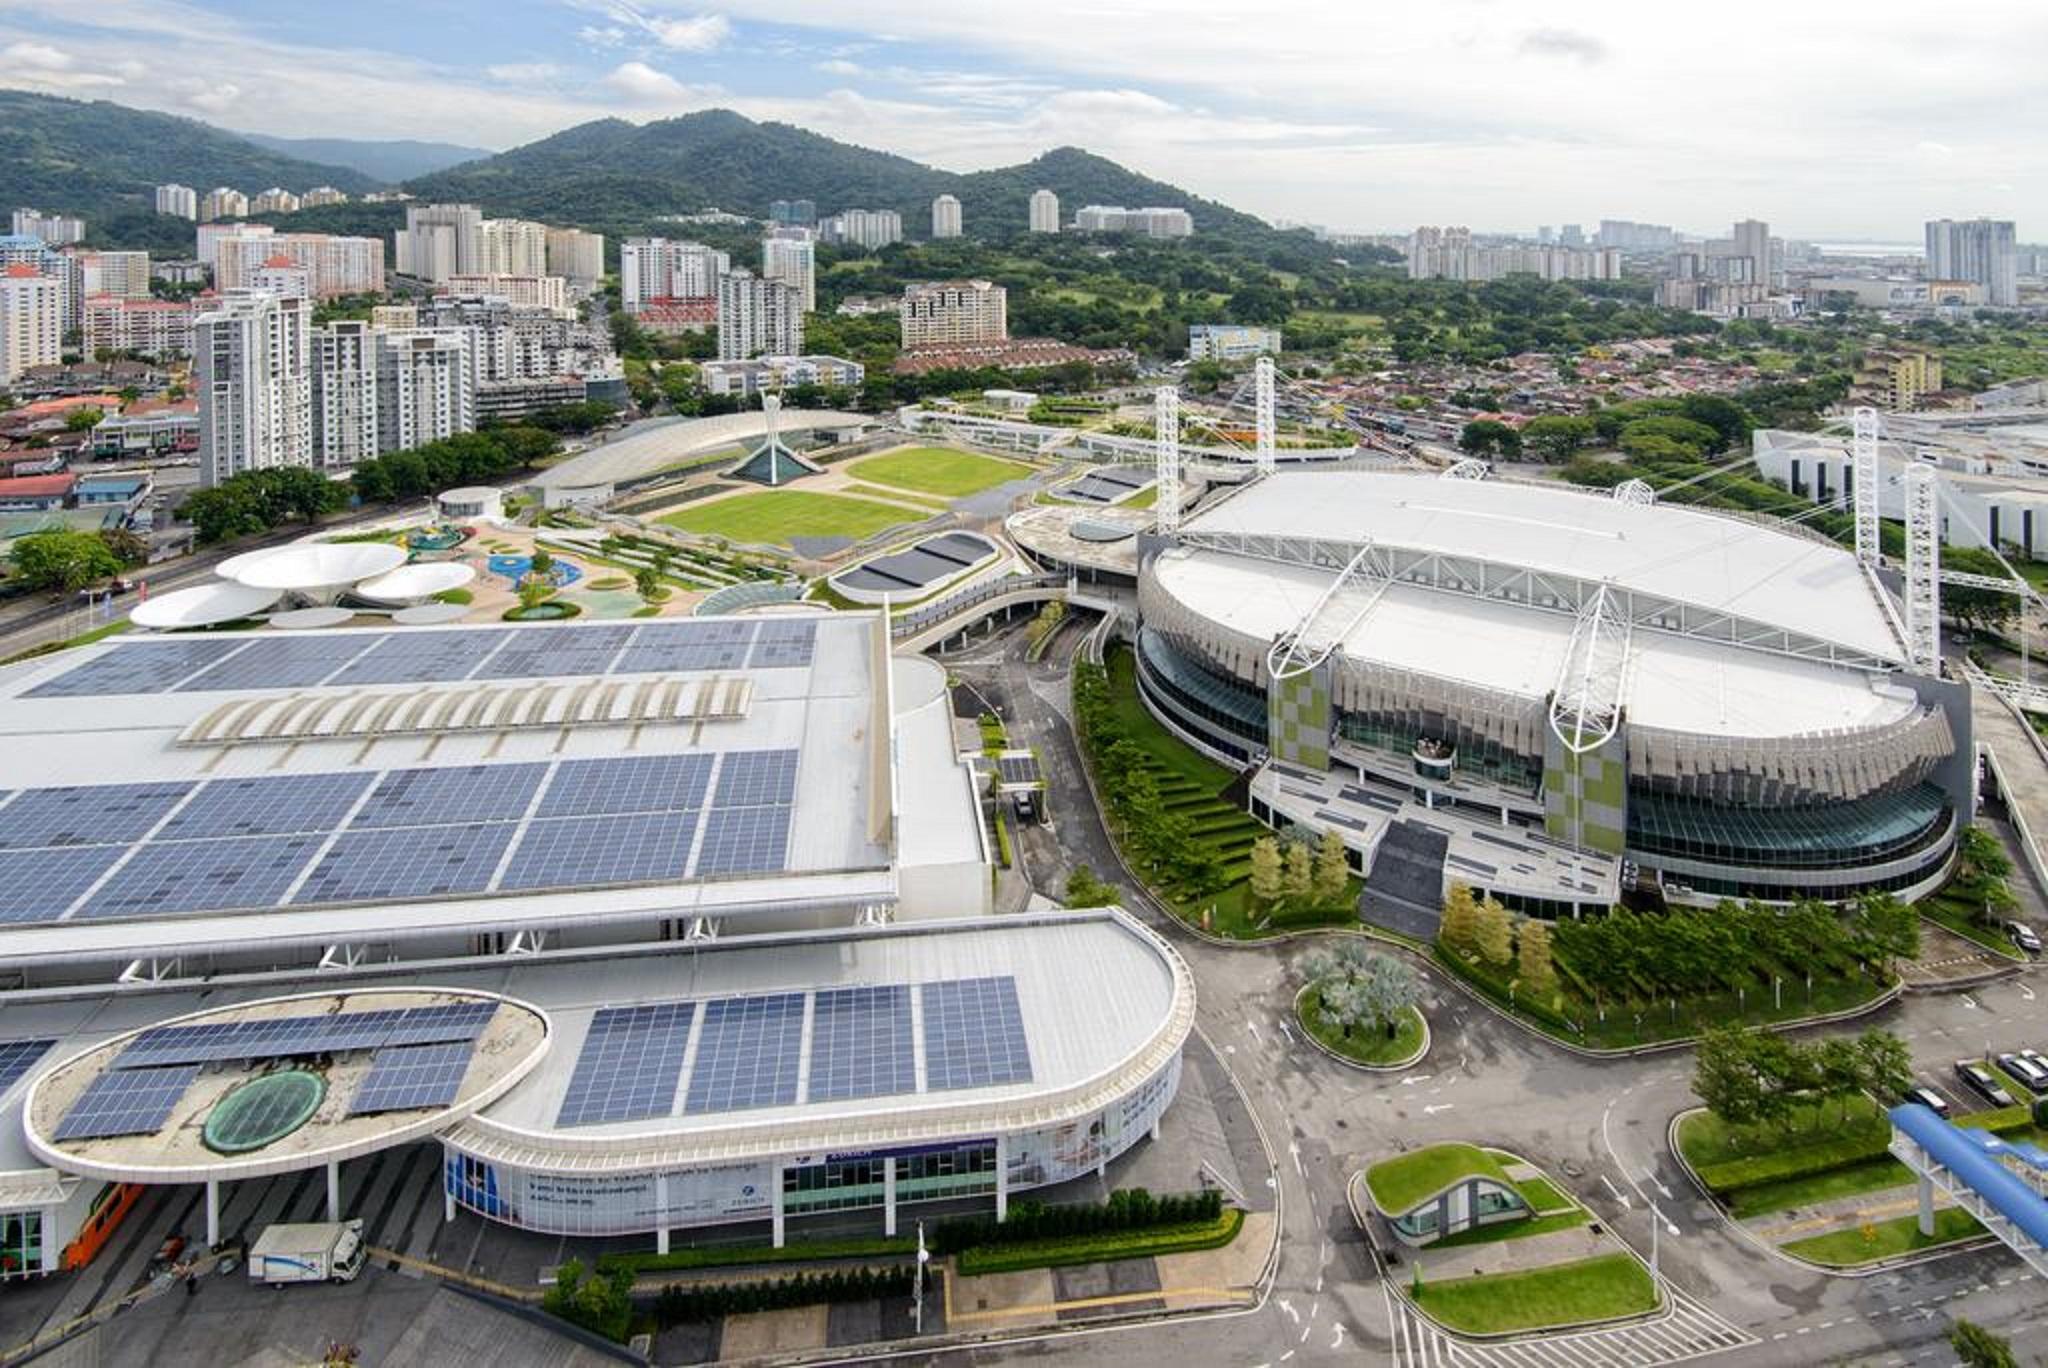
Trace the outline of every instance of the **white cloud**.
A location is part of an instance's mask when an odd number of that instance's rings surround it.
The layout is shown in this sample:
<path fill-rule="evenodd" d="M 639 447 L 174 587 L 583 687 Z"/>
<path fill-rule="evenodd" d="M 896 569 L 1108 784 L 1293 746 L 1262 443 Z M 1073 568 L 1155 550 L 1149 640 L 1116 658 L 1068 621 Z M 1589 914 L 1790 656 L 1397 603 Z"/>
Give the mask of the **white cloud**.
<path fill-rule="evenodd" d="M 866 70 L 857 63 L 845 59 L 835 58 L 822 61 L 815 64 L 815 69 L 824 73 L 846 77 L 859 77 L 866 74 Z"/>
<path fill-rule="evenodd" d="M 602 84 L 620 97 L 639 104 L 678 103 L 691 99 L 688 89 L 669 75 L 638 61 L 630 61 L 621 64 L 603 78 Z"/>
<path fill-rule="evenodd" d="M 683 19 L 668 19 L 652 17 L 643 20 L 647 29 L 665 48 L 696 53 L 709 52 L 720 46 L 730 34 L 730 23 L 721 15 L 712 14 Z"/>
<path fill-rule="evenodd" d="M 241 92 L 238 86 L 231 83 L 224 83 L 219 85 L 196 90 L 185 97 L 185 103 L 197 110 L 212 114 L 221 114 L 233 107 Z"/>
<path fill-rule="evenodd" d="M 626 29 L 617 25 L 606 26 L 585 26 L 578 30 L 578 38 L 588 46 L 604 48 L 617 47 L 624 43 L 629 35 Z"/>
<path fill-rule="evenodd" d="M 47 44 L 31 42 L 16 42 L 0 52 L 0 60 L 41 71 L 58 72 L 69 70 L 74 64 L 74 60 L 68 53 Z"/>
<path fill-rule="evenodd" d="M 560 74 L 560 68 L 551 63 L 543 62 L 495 64 L 485 67 L 486 73 L 492 80 L 516 84 L 546 81 Z"/>

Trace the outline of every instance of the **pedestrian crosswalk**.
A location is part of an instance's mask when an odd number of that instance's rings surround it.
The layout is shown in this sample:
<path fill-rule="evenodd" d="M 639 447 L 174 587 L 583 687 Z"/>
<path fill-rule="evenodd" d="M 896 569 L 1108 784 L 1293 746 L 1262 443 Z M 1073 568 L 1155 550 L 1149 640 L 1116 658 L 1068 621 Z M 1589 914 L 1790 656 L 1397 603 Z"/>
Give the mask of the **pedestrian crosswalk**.
<path fill-rule="evenodd" d="M 1399 1368 L 1657 1368 L 1757 1344 L 1757 1338 L 1666 1284 L 1670 1305 L 1665 1314 L 1651 1320 L 1579 1332 L 1504 1340 L 1474 1340 L 1448 1334 L 1418 1314 L 1403 1300 L 1395 1299 L 1395 1362 Z"/>

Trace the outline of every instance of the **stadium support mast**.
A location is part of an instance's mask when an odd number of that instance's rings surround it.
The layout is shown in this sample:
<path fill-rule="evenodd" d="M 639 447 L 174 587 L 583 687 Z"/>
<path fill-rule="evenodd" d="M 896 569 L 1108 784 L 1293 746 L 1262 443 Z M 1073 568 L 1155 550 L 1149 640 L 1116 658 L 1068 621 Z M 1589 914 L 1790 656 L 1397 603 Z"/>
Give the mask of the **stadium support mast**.
<path fill-rule="evenodd" d="M 1177 388 L 1163 385 L 1155 392 L 1156 478 L 1155 529 L 1159 534 L 1170 536 L 1178 532 L 1181 511 L 1180 448 L 1180 398 Z"/>
<path fill-rule="evenodd" d="M 1882 563 L 1879 511 L 1879 446 L 1880 420 L 1875 408 L 1864 406 L 1855 409 L 1853 415 L 1852 466 L 1855 551 L 1859 563 L 1874 569 Z"/>
<path fill-rule="evenodd" d="M 1906 467 L 1903 478 L 1905 498 L 1906 534 L 1905 618 L 1909 668 L 1920 674 L 1938 675 L 1940 667 L 1939 613 L 1940 549 L 1937 474 L 1930 465 L 1913 462 Z"/>
<path fill-rule="evenodd" d="M 1275 376 L 1273 362 L 1270 356 L 1260 355 L 1255 363 L 1256 460 L 1260 475 L 1272 475 L 1276 468 Z"/>

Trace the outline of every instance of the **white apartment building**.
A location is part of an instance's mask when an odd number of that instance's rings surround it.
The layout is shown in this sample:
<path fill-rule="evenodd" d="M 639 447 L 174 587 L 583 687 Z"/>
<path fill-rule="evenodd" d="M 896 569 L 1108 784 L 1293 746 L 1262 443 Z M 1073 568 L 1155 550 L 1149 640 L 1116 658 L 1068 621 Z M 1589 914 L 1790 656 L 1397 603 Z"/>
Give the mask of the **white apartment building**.
<path fill-rule="evenodd" d="M 202 483 L 211 487 L 247 470 L 313 464 L 312 419 L 312 302 L 247 290 L 226 292 L 216 307 L 194 321 L 194 374 L 200 413 L 200 470 Z"/>
<path fill-rule="evenodd" d="M 718 279 L 732 268 L 729 254 L 698 243 L 657 238 L 633 238 L 623 243 L 621 255 L 621 305 L 629 314 L 638 312 L 649 300 L 667 298 L 711 297 L 718 293 Z"/>
<path fill-rule="evenodd" d="M 571 228 L 551 228 L 547 230 L 546 251 L 546 274 L 560 276 L 579 286 L 593 286 L 604 274 L 604 235 Z"/>
<path fill-rule="evenodd" d="M 111 251 L 77 252 L 73 258 L 79 271 L 82 296 L 88 298 L 98 295 L 111 295 L 134 299 L 149 299 L 151 272 L 149 254 L 145 251 Z"/>
<path fill-rule="evenodd" d="M 412 304 L 376 305 L 371 308 L 371 326 L 382 329 L 410 329 L 419 325 L 419 306 Z"/>
<path fill-rule="evenodd" d="M 173 183 L 156 186 L 154 206 L 158 214 L 181 217 L 190 220 L 197 219 L 199 210 L 198 193 L 191 187 Z"/>
<path fill-rule="evenodd" d="M 1189 360 L 1240 361 L 1254 359 L 1261 355 L 1278 355 L 1282 350 L 1282 331 L 1274 328 L 1227 324 L 1197 324 L 1189 326 Z"/>
<path fill-rule="evenodd" d="M 540 222 L 514 219 L 487 219 L 479 227 L 479 256 L 475 268 L 458 274 L 540 277 L 548 274 L 547 261 L 548 227 Z"/>
<path fill-rule="evenodd" d="M 264 291 L 288 298 L 313 298 L 312 273 L 287 255 L 279 254 L 268 258 L 248 273 L 244 283 L 249 288 Z"/>
<path fill-rule="evenodd" d="M 341 320 L 313 332 L 313 463 L 325 470 L 347 470 L 379 453 L 378 374 L 378 347 L 382 332 L 359 320 Z"/>
<path fill-rule="evenodd" d="M 745 360 L 760 356 L 792 356 L 802 352 L 803 312 L 799 291 L 781 282 L 763 279 L 742 268 L 735 268 L 718 279 L 719 360 Z"/>
<path fill-rule="evenodd" d="M 706 391 L 714 395 L 736 394 L 750 398 L 764 390 L 784 389 L 807 385 L 827 387 L 855 388 L 863 383 L 866 371 L 860 363 L 843 358 L 823 355 L 764 357 L 751 360 L 702 362 L 699 369 Z"/>
<path fill-rule="evenodd" d="M 846 210 L 820 223 L 820 235 L 825 241 L 854 245 L 867 250 L 874 250 L 901 241 L 903 237 L 901 214 L 891 209 L 872 210 L 855 208 Z"/>
<path fill-rule="evenodd" d="M 302 207 L 299 195 L 279 187 L 272 187 L 259 193 L 250 200 L 250 212 L 256 214 L 276 214 L 295 213 Z"/>
<path fill-rule="evenodd" d="M 378 335 L 376 385 L 377 443 L 380 453 L 405 450 L 476 428 L 476 386 L 468 336 L 462 328 L 382 333 Z"/>
<path fill-rule="evenodd" d="M 958 280 L 908 285 L 899 306 L 902 347 L 946 346 L 1001 341 L 1008 339 L 1006 289 L 987 280 Z"/>
<path fill-rule="evenodd" d="M 1493 280 L 1516 274 L 1532 274 L 1546 280 L 1611 280 L 1621 278 L 1623 256 L 1619 249 L 1520 244 L 1495 247 L 1475 247 L 1469 228 L 1461 227 L 1418 227 L 1408 240 L 1407 266 L 1410 279 L 1440 278 L 1471 281 Z"/>
<path fill-rule="evenodd" d="M 250 211 L 249 199 L 245 194 L 230 187 L 222 186 L 210 191 L 202 198 L 199 208 L 199 217 L 202 222 L 246 217 Z"/>
<path fill-rule="evenodd" d="M 229 221 L 201 223 L 196 230 L 196 258 L 211 272 L 217 272 L 219 265 L 219 242 L 231 237 L 273 236 L 275 230 L 272 225 Z"/>
<path fill-rule="evenodd" d="M 933 200 L 931 208 L 931 236 L 935 239 L 956 238 L 962 235 L 963 228 L 962 207 L 958 198 L 950 194 L 942 194 Z"/>
<path fill-rule="evenodd" d="M 211 245 L 215 258 L 215 284 L 221 290 L 255 287 L 254 271 L 280 255 L 306 270 L 311 297 L 319 300 L 354 294 L 381 294 L 385 286 L 382 239 L 311 233 L 259 233 L 221 235 Z"/>
<path fill-rule="evenodd" d="M 12 384 L 28 367 L 60 363 L 63 333 L 63 287 L 59 279 L 17 262 L 0 271 L 0 384 Z"/>
<path fill-rule="evenodd" d="M 816 245 L 804 230 L 785 230 L 802 236 L 771 236 L 763 241 L 762 277 L 789 285 L 800 293 L 804 312 L 816 311 L 815 271 Z"/>
<path fill-rule="evenodd" d="M 1971 281 L 1983 287 L 1985 302 L 1997 308 L 2018 306 L 2018 258 L 2014 222 L 1985 219 L 1959 221 L 1944 219 L 1925 223 L 1927 274 L 1929 281 Z"/>
<path fill-rule="evenodd" d="M 439 282 L 454 274 L 474 274 L 481 271 L 483 215 L 478 206 L 462 204 L 407 205 L 405 227 L 396 237 L 396 269 L 400 275 Z"/>
<path fill-rule="evenodd" d="M 85 234 L 85 223 L 82 218 L 58 214 L 44 214 L 33 208 L 19 208 L 12 212 L 12 232 L 17 235 L 34 236 L 53 248 L 81 242 Z"/>
<path fill-rule="evenodd" d="M 576 311 L 569 305 L 567 283 L 562 277 L 549 275 L 481 273 L 451 275 L 443 282 L 446 292 L 457 295 L 501 296 L 517 306 L 545 308 L 563 317 L 573 317 Z"/>
<path fill-rule="evenodd" d="M 126 298 L 110 295 L 88 297 L 84 304 L 82 327 L 83 350 L 88 357 L 102 350 L 132 352 L 160 359 L 191 354 L 195 308 L 190 302 Z"/>
<path fill-rule="evenodd" d="M 308 209 L 333 204 L 347 203 L 349 199 L 347 194 L 331 186 L 322 185 L 309 190 L 300 197 L 301 207 Z"/>
<path fill-rule="evenodd" d="M 1032 194 L 1029 203 L 1029 230 L 1034 233 L 1058 233 L 1060 229 L 1060 203 L 1057 194 L 1049 189 L 1039 189 Z"/>
<path fill-rule="evenodd" d="M 1129 209 L 1123 207 L 1091 205 L 1080 209 L 1075 216 L 1075 226 L 1078 231 L 1137 233 L 1156 238 L 1174 238 L 1191 236 L 1195 228 L 1189 211 L 1181 208 L 1153 207 Z"/>

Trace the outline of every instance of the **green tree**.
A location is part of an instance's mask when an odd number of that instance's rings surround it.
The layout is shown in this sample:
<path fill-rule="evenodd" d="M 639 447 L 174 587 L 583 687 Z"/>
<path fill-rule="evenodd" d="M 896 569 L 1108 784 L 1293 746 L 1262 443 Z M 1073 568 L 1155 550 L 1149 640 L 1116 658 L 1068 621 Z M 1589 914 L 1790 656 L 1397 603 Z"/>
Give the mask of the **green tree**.
<path fill-rule="evenodd" d="M 1596 437 L 1597 431 L 1591 419 L 1575 415 L 1542 415 L 1531 420 L 1522 428 L 1521 437 L 1524 448 L 1548 463 L 1559 464 L 1565 462 Z"/>
<path fill-rule="evenodd" d="M 1912 1083 L 1912 1058 L 1910 1049 L 1904 1041 L 1892 1033 L 1872 1027 L 1860 1034 L 1854 1042 L 1857 1056 L 1857 1088 L 1881 1099 L 1897 1098 Z"/>
<path fill-rule="evenodd" d="M 1509 425 L 1493 419 L 1479 419 L 1465 424 L 1459 439 L 1459 447 L 1469 454 L 1477 456 L 1488 455 L 1510 458 L 1517 456 L 1521 449 L 1521 436 Z"/>
<path fill-rule="evenodd" d="M 533 551 L 530 563 L 531 574 L 538 577 L 547 577 L 554 567 L 554 558 L 545 547 L 537 545 Z"/>
<path fill-rule="evenodd" d="M 554 588 L 549 582 L 539 576 L 529 575 L 520 582 L 517 591 L 521 612 L 532 613 L 553 594 Z"/>
<path fill-rule="evenodd" d="M 637 594 L 646 602 L 652 604 L 663 596 L 663 588 L 660 575 L 650 566 L 642 566 L 634 572 L 634 582 Z"/>
<path fill-rule="evenodd" d="M 118 574 L 122 567 L 114 552 L 95 534 L 72 530 L 58 529 L 28 534 L 16 540 L 11 553 L 15 577 L 30 588 L 73 592 Z"/>
<path fill-rule="evenodd" d="M 1310 898 L 1313 886 L 1312 859 L 1308 846 L 1304 842 L 1292 841 L 1287 846 L 1282 877 L 1282 894 L 1290 902 L 1298 904 Z"/>
<path fill-rule="evenodd" d="M 1738 1026 L 1713 1026 L 1703 1031 L 1696 1048 L 1692 1090 L 1712 1115 L 1732 1126 L 1746 1126 L 1758 1121 L 1763 1113 L 1764 1086 L 1755 1064 L 1751 1033 Z"/>
<path fill-rule="evenodd" d="M 1387 955 L 1378 954 L 1369 956 L 1357 981 L 1368 1020 L 1379 1027 L 1389 1039 L 1394 1038 L 1407 1014 L 1416 1007 L 1420 994 L 1417 977 L 1409 964 Z"/>
<path fill-rule="evenodd" d="M 1445 897 L 1437 938 L 1445 946 L 1461 953 L 1470 954 L 1476 950 L 1478 937 L 1479 905 L 1471 889 L 1463 884 L 1453 884 Z"/>
<path fill-rule="evenodd" d="M 1482 957 L 1495 966 L 1504 966 L 1510 962 L 1513 952 L 1513 916 L 1498 900 L 1488 897 L 1479 906 L 1475 937 L 1478 950 Z"/>
<path fill-rule="evenodd" d="M 1958 1319 L 1949 1330 L 1948 1342 L 1965 1368 L 2019 1368 L 2019 1362 L 2008 1340 L 1967 1319 Z"/>
<path fill-rule="evenodd" d="M 65 421 L 66 430 L 70 432 L 88 432 L 99 425 L 104 417 L 103 411 L 96 407 L 81 407 L 68 414 Z"/>
<path fill-rule="evenodd" d="M 1520 923 L 1516 939 L 1517 976 L 1532 995 L 1546 999 L 1555 993 L 1557 982 L 1550 925 L 1532 917 Z"/>
<path fill-rule="evenodd" d="M 1080 865 L 1069 874 L 1065 887 L 1063 901 L 1067 908 L 1094 908 L 1117 904 L 1121 898 L 1116 888 L 1098 879 L 1089 866 Z"/>
<path fill-rule="evenodd" d="M 1349 873 L 1346 848 L 1340 835 L 1333 830 L 1325 830 L 1319 839 L 1315 853 L 1312 874 L 1312 894 L 1318 906 L 1334 910 L 1342 905 L 1349 883 Z"/>
<path fill-rule="evenodd" d="M 142 566 L 148 562 L 150 551 L 149 543 L 143 538 L 127 528 L 102 528 L 96 534 L 120 563 L 123 568 L 132 568 Z"/>
<path fill-rule="evenodd" d="M 1339 978 L 1318 985 L 1317 996 L 1320 1013 L 1325 1021 L 1340 1028 L 1344 1038 L 1349 1039 L 1354 1028 L 1371 1020 L 1370 1011 L 1362 985 L 1357 979 Z"/>

